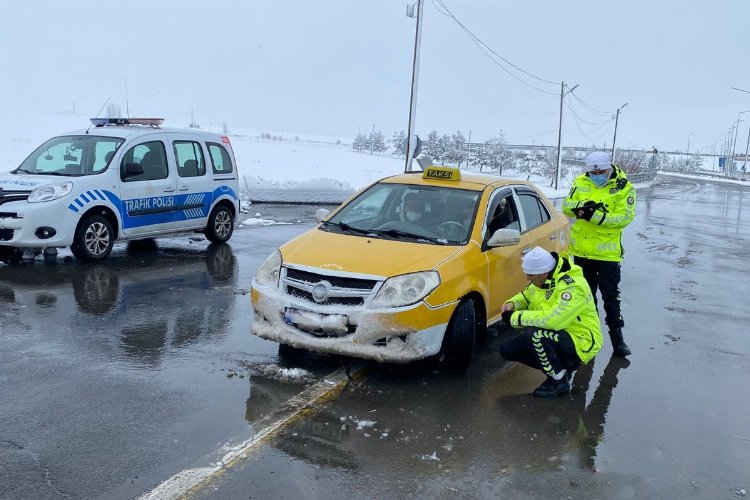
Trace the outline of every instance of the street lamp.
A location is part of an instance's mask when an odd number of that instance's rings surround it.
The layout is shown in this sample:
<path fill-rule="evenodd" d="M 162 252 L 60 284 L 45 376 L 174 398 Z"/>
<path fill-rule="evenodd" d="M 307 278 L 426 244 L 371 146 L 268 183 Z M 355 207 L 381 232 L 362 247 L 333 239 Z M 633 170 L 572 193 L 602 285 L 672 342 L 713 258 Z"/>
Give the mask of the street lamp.
<path fill-rule="evenodd" d="M 419 68 L 419 60 L 421 41 L 423 10 L 424 0 L 417 0 L 416 5 L 411 5 L 407 7 L 407 17 L 417 17 L 414 49 L 410 100 L 409 121 L 406 142 L 406 155 L 405 172 L 411 171 L 411 165 L 416 148 L 417 142 L 413 136 L 414 132 L 414 124 L 416 111 L 417 91 L 417 87 Z M 416 14 L 414 11 L 416 7 Z"/>
<path fill-rule="evenodd" d="M 616 110 L 615 124 L 613 141 L 612 146 L 612 162 L 615 162 L 615 151 L 616 143 L 617 129 L 620 111 L 622 109 L 628 105 L 627 101 L 625 104 L 624 104 Z"/>
<path fill-rule="evenodd" d="M 566 85 L 564 81 L 561 84 L 560 109 L 559 121 L 558 142 L 557 159 L 554 188 L 557 190 L 559 185 L 561 166 L 561 134 L 562 130 L 563 110 L 563 99 L 566 94 L 572 92 L 580 85 L 578 84 L 568 89 L 566 93 L 565 89 Z"/>
<path fill-rule="evenodd" d="M 691 132 L 688 137 L 687 148 L 686 154 L 689 154 L 689 150 L 690 140 L 691 136 L 695 134 L 692 132 Z"/>
<path fill-rule="evenodd" d="M 738 112 L 738 116 L 735 125 L 734 139 L 731 151 L 730 162 L 730 166 L 733 171 L 734 161 L 735 152 L 737 137 L 739 129 L 739 123 L 743 120 L 740 120 L 740 116 L 746 113 L 750 113 L 750 110 Z"/>

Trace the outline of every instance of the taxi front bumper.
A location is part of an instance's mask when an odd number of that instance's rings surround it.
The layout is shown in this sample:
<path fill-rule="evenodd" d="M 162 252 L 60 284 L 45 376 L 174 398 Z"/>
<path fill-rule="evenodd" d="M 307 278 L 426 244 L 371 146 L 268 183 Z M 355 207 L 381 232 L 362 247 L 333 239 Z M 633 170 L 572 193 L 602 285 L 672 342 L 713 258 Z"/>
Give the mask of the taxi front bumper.
<path fill-rule="evenodd" d="M 379 362 L 406 363 L 429 357 L 439 352 L 448 323 L 457 303 L 455 302 L 432 308 L 423 301 L 407 307 L 375 310 L 364 307 L 352 307 L 333 309 L 308 303 L 301 304 L 292 297 L 281 293 L 279 289 L 258 287 L 254 282 L 251 294 L 252 305 L 255 312 L 251 330 L 257 336 L 291 346 L 313 351 L 374 360 Z M 290 322 L 290 311 L 301 311 L 307 319 L 303 325 Z M 313 331 L 316 317 L 320 318 L 318 331 Z M 327 332 L 326 324 L 338 323 Z M 342 330 L 342 322 L 347 324 Z"/>

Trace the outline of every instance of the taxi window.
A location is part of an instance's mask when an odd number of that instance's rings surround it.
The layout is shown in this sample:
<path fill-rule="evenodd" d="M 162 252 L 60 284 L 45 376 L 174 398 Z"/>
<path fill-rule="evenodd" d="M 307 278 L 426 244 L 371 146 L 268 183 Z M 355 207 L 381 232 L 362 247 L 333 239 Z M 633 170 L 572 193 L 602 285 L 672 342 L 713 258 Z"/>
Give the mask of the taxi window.
<path fill-rule="evenodd" d="M 207 142 L 207 144 L 211 158 L 213 167 L 213 172 L 217 174 L 223 174 L 232 173 L 233 169 L 231 158 L 225 147 L 220 144 L 216 143 Z"/>
<path fill-rule="evenodd" d="M 523 214 L 524 219 L 526 223 L 526 230 L 530 230 L 543 224 L 550 219 L 550 215 L 546 208 L 538 197 L 529 193 L 523 192 L 525 193 L 518 193 Z"/>
<path fill-rule="evenodd" d="M 177 167 L 177 172 L 180 177 L 196 177 L 205 175 L 206 171 L 205 162 L 202 149 L 199 143 L 192 141 L 174 141 L 173 146 Z"/>
<path fill-rule="evenodd" d="M 476 214 L 480 192 L 450 187 L 387 183 L 378 183 L 361 193 L 332 216 L 320 229 L 326 231 L 339 232 L 377 238 L 412 241 L 420 243 L 443 244 L 465 244 L 469 238 Z"/>
<path fill-rule="evenodd" d="M 489 209 L 487 224 L 489 237 L 499 229 L 514 229 L 520 231 L 520 225 L 517 208 L 513 196 L 509 190 L 494 197 Z"/>

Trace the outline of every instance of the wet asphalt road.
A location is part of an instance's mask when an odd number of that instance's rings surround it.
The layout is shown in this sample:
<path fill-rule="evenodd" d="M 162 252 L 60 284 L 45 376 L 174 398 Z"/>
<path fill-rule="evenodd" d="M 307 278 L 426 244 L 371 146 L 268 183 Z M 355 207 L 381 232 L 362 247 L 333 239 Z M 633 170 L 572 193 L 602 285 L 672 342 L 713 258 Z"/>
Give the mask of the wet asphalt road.
<path fill-rule="evenodd" d="M 409 496 L 443 498 L 737 498 L 739 489 L 750 490 L 750 338 L 746 328 L 750 315 L 745 303 L 750 230 L 747 187 L 670 178 L 639 193 L 636 221 L 626 230 L 622 288 L 626 339 L 634 352 L 629 363 L 611 358 L 607 343 L 593 365 L 576 373 L 572 395 L 551 401 L 534 399 L 527 394 L 543 380 L 538 372 L 502 361 L 495 346 L 506 330 L 494 331 L 467 374 L 434 374 L 427 366 L 370 366 L 361 380 L 350 383 L 341 395 L 295 422 L 194 494 L 200 498 L 391 498 Z M 255 269 L 273 248 L 310 227 L 311 223 L 239 229 L 228 247 L 210 247 L 187 236 L 158 242 L 156 247 L 119 247 L 106 263 L 84 267 L 61 256 L 56 266 L 42 264 L 0 267 L 0 498 L 130 498 L 140 496 L 179 471 L 213 463 L 227 444 L 240 443 L 259 430 L 254 424 L 306 385 L 279 380 L 275 344 L 251 336 L 248 288 Z M 310 221 L 311 208 L 254 206 L 264 218 Z M 298 364 L 319 378 L 338 367 L 342 361 L 312 355 Z"/>

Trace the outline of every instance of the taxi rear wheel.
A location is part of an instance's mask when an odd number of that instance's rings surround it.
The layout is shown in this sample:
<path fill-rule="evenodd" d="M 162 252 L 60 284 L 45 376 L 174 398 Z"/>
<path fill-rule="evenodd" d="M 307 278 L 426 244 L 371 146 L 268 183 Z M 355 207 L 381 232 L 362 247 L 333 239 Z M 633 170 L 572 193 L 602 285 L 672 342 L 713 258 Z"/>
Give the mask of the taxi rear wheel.
<path fill-rule="evenodd" d="M 448 325 L 438 357 L 440 368 L 452 371 L 463 371 L 468 367 L 473 357 L 476 335 L 476 313 L 473 300 L 464 300 L 457 307 Z"/>
<path fill-rule="evenodd" d="M 70 248 L 75 257 L 80 260 L 86 262 L 96 261 L 105 259 L 110 253 L 112 249 L 114 241 L 114 233 L 111 223 L 104 217 L 100 215 L 92 215 L 81 222 L 76 231 L 73 244 Z"/>
<path fill-rule="evenodd" d="M 229 240 L 233 232 L 234 226 L 234 217 L 231 210 L 224 205 L 219 205 L 213 209 L 208 219 L 208 223 L 204 232 L 208 240 L 215 244 L 223 243 Z"/>

